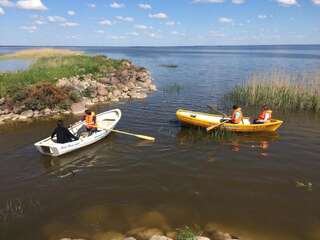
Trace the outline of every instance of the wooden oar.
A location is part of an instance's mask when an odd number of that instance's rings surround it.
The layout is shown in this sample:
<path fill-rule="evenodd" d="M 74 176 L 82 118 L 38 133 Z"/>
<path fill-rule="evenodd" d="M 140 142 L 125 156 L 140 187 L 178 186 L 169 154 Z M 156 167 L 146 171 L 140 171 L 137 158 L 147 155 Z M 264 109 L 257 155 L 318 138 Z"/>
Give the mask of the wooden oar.
<path fill-rule="evenodd" d="M 225 122 L 229 120 L 226 120 L 218 124 L 210 126 L 211 127 L 206 128 L 207 133 L 208 132 L 213 130 L 221 126 L 225 123 L 227 123 Z"/>
<path fill-rule="evenodd" d="M 155 138 L 153 137 L 139 134 L 135 134 L 123 131 L 112 129 L 105 128 L 101 128 L 101 129 L 117 133 L 127 135 L 136 137 L 142 139 L 150 141 L 155 141 Z"/>

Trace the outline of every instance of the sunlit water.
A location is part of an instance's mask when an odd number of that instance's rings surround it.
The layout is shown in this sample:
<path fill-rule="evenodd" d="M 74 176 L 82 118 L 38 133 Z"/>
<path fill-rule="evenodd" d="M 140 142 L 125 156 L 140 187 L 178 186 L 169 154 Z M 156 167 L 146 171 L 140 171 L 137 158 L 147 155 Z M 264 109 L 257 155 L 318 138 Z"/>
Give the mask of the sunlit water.
<path fill-rule="evenodd" d="M 285 123 L 277 134 L 239 135 L 220 137 L 210 136 L 196 129 L 182 128 L 175 118 L 175 110 L 180 107 L 207 112 L 206 104 L 218 104 L 222 96 L 236 84 L 242 82 L 253 72 L 283 69 L 287 71 L 304 72 L 313 71 L 320 68 L 320 46 L 279 46 L 275 47 L 243 47 L 153 48 L 79 48 L 90 54 L 103 54 L 117 58 L 129 58 L 135 63 L 149 69 L 159 90 L 142 101 L 122 102 L 117 104 L 95 107 L 97 112 L 118 107 L 124 112 L 118 128 L 157 137 L 157 141 L 153 143 L 115 134 L 94 145 L 59 158 L 42 157 L 35 149 L 32 144 L 50 134 L 55 121 L 38 121 L 33 123 L 17 124 L 7 127 L 1 127 L 0 150 L 0 217 L 1 223 L 0 239 L 56 239 L 61 236 L 88 237 L 100 232 L 111 231 L 125 231 L 138 226 L 154 226 L 165 229 L 197 224 L 201 226 L 209 222 L 217 223 L 221 229 L 247 239 L 270 239 L 281 240 L 320 239 L 320 150 L 319 146 L 320 122 L 319 115 L 300 113 L 274 113 L 275 117 L 283 119 Z M 313 184 L 311 189 L 296 186 L 296 181 Z M 14 52 L 16 48 L 0 48 L 0 52 Z M 176 64 L 179 68 L 164 68 L 161 64 Z M 77 120 L 70 117 L 66 121 L 71 122 Z"/>

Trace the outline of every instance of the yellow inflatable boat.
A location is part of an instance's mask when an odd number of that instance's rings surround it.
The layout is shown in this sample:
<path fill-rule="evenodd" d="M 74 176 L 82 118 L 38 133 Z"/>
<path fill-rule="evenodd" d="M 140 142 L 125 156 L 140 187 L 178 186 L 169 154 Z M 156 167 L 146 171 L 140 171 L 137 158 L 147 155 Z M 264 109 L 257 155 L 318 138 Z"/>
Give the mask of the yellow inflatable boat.
<path fill-rule="evenodd" d="M 179 109 L 176 113 L 177 118 L 180 122 L 184 124 L 202 127 L 207 128 L 221 123 L 222 122 L 230 120 L 230 117 L 224 117 L 223 115 L 219 115 L 197 112 L 187 110 Z M 244 118 L 243 122 L 239 124 L 225 123 L 221 124 L 221 128 L 222 128 L 228 131 L 239 132 L 274 132 L 282 125 L 283 121 L 275 119 L 272 119 L 271 122 L 262 124 L 251 124 L 249 118 Z"/>

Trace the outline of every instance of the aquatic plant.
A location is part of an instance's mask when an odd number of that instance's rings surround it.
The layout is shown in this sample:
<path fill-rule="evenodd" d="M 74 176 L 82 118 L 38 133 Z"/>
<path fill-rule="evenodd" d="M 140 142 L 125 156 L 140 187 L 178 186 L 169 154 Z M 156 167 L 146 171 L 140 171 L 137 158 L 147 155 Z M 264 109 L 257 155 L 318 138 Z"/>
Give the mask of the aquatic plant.
<path fill-rule="evenodd" d="M 179 66 L 175 64 L 162 64 L 159 66 L 169 68 L 176 68 Z"/>
<path fill-rule="evenodd" d="M 14 53 L 0 55 L 0 59 L 6 59 L 25 58 L 38 58 L 45 57 L 64 56 L 71 56 L 80 55 L 83 53 L 82 52 L 70 50 L 69 49 L 53 48 L 33 48 L 29 49 L 18 51 Z"/>
<path fill-rule="evenodd" d="M 260 73 L 256 73 L 251 75 L 247 82 L 243 84 L 235 86 L 235 88 L 229 93 L 225 95 L 224 100 L 244 106 L 259 106 L 267 104 L 273 108 L 284 110 L 305 110 L 319 112 L 320 110 L 320 71 L 306 74 L 296 74 L 279 71 L 272 71 L 274 72 Z"/>
<path fill-rule="evenodd" d="M 62 56 L 56 57 L 40 58 L 25 71 L 9 72 L 0 73 L 0 97 L 9 96 L 31 85 L 41 82 L 55 83 L 59 78 L 68 78 L 74 76 L 79 76 L 89 74 L 98 74 L 102 71 L 100 69 L 117 68 L 121 65 L 121 61 L 109 59 L 109 58 L 101 56 L 93 56 L 77 55 L 75 56 Z"/>
<path fill-rule="evenodd" d="M 174 84 L 171 84 L 163 88 L 163 92 L 166 93 L 174 93 L 179 94 L 182 89 L 183 89 L 183 86 L 177 83 L 172 83 Z"/>
<path fill-rule="evenodd" d="M 198 231 L 187 226 L 183 227 L 185 228 L 177 229 L 177 231 L 176 240 L 195 240 L 197 235 L 202 235 L 198 233 Z"/>

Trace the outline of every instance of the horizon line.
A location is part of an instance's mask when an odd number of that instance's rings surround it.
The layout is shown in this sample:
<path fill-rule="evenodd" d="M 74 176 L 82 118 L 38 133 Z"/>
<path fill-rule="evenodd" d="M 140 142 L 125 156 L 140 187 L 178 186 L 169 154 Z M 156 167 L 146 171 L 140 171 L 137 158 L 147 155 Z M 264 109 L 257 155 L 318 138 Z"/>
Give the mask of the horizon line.
<path fill-rule="evenodd" d="M 247 44 L 227 45 L 129 45 L 125 46 L 125 45 L 121 46 L 105 45 L 55 45 L 51 44 L 45 45 L 47 44 L 35 45 L 0 45 L 0 47 L 104 47 L 125 48 L 150 47 L 154 48 L 169 47 L 243 47 L 262 46 L 260 47 L 267 46 L 320 46 L 320 43 L 305 44 L 303 43 L 301 44 Z"/>

